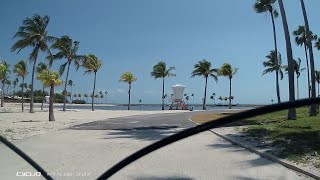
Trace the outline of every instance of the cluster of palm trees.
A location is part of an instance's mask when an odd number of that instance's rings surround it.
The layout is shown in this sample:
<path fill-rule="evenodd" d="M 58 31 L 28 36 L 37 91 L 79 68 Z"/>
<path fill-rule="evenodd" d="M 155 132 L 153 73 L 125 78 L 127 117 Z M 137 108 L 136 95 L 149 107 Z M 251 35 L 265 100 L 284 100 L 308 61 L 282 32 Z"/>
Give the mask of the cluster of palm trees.
<path fill-rule="evenodd" d="M 64 84 L 64 92 L 66 92 L 67 85 L 70 85 L 70 81 L 68 81 L 70 68 L 71 64 L 73 63 L 78 71 L 80 66 L 86 69 L 85 73 L 94 73 L 94 80 L 93 95 L 94 97 L 97 71 L 102 67 L 102 61 L 92 54 L 84 55 L 78 55 L 77 52 L 79 48 L 79 41 L 74 41 L 68 36 L 63 36 L 59 38 L 48 35 L 47 27 L 50 21 L 49 16 L 34 15 L 34 16 L 30 18 L 28 17 L 24 20 L 13 38 L 17 39 L 17 40 L 12 47 L 11 50 L 18 53 L 22 50 L 28 48 L 32 48 L 32 51 L 29 56 L 29 59 L 33 64 L 31 75 L 31 84 L 30 109 L 30 113 L 34 113 L 34 94 L 33 96 L 35 74 L 37 73 L 37 79 L 41 81 L 43 85 L 43 92 L 45 87 L 50 87 L 49 116 L 49 121 L 54 121 L 53 107 L 54 91 L 54 87 Z M 29 72 L 27 68 L 27 61 L 21 60 L 15 65 L 13 70 L 17 77 L 22 79 L 22 94 L 25 88 L 24 81 Z M 2 82 L 2 91 L 1 106 L 3 106 L 4 98 L 4 86 L 8 78 L 8 74 L 11 72 L 7 63 L 4 61 L 0 63 L 0 79 Z M 61 65 L 58 72 L 50 69 L 53 63 L 59 59 L 64 59 L 67 61 Z M 37 67 L 38 55 L 42 52 L 47 55 L 47 62 L 40 62 Z M 60 80 L 60 76 L 65 72 L 65 68 L 67 68 L 67 73 L 65 81 Z M 64 99 L 63 110 L 65 111 L 66 98 L 67 94 L 62 92 Z M 22 99 L 22 111 L 24 110 L 23 101 L 23 96 Z M 92 110 L 94 110 L 93 103 L 93 97 L 92 100 Z M 15 80 L 15 84 L 17 84 L 19 80 Z M 57 52 L 54 55 L 52 50 Z M 41 108 L 43 108 L 43 104 L 42 102 Z"/>
<path fill-rule="evenodd" d="M 202 106 L 203 106 L 203 110 L 206 110 L 207 89 L 208 79 L 209 77 L 213 78 L 217 83 L 218 79 L 218 76 L 223 76 L 228 77 L 230 82 L 229 93 L 229 97 L 231 97 L 232 88 L 231 83 L 233 76 L 237 73 L 238 69 L 239 68 L 232 68 L 232 66 L 231 65 L 227 63 L 223 64 L 221 68 L 212 68 L 211 66 L 211 62 L 205 59 L 199 61 L 194 65 L 194 69 L 192 73 L 191 72 L 191 77 L 199 76 L 203 76 L 205 79 L 204 96 Z M 154 64 L 153 70 L 151 74 L 155 79 L 162 78 L 162 110 L 164 110 L 165 98 L 167 98 L 167 95 L 165 95 L 165 78 L 169 77 L 173 77 L 177 75 L 171 71 L 176 70 L 174 66 L 167 68 L 166 64 L 164 61 L 160 61 L 160 62 L 155 65 Z M 185 94 L 186 101 L 188 102 L 190 98 L 189 96 Z M 231 99 L 229 103 L 229 108 L 231 108 Z M 190 96 L 194 98 L 194 93 Z"/>
<path fill-rule="evenodd" d="M 307 81 L 309 98 L 316 98 L 316 80 L 319 86 L 320 80 L 318 77 L 320 72 L 315 70 L 313 51 L 313 41 L 317 41 L 314 46 L 320 51 L 320 37 L 318 40 L 317 36 L 312 33 L 309 28 L 309 24 L 306 10 L 304 0 L 300 0 L 301 9 L 304 19 L 304 25 L 298 27 L 297 30 L 293 31 L 293 35 L 295 36 L 295 41 L 298 46 L 303 46 L 305 51 L 306 64 L 307 68 L 301 68 L 301 59 L 294 59 L 293 56 L 287 19 L 285 10 L 283 0 L 278 0 L 278 3 L 285 37 L 287 58 L 287 66 L 282 65 L 281 55 L 278 51 L 277 46 L 277 41 L 275 21 L 279 14 L 276 8 L 276 4 L 277 0 L 255 0 L 254 8 L 257 13 L 267 13 L 271 15 L 273 34 L 274 48 L 266 57 L 267 60 L 262 64 L 267 68 L 263 72 L 263 74 L 274 72 L 276 73 L 276 86 L 277 100 L 279 104 L 281 101 L 280 95 L 279 80 L 283 78 L 283 69 L 287 71 L 288 77 L 289 89 L 289 101 L 294 101 L 296 98 L 295 93 L 295 89 L 294 74 L 296 74 L 297 86 L 297 98 L 299 98 L 298 85 L 301 72 L 302 71 L 306 70 L 308 75 L 308 83 Z M 288 112 L 288 120 L 296 120 L 296 108 L 290 108 Z M 310 116 L 317 116 L 316 105 L 310 105 Z"/>

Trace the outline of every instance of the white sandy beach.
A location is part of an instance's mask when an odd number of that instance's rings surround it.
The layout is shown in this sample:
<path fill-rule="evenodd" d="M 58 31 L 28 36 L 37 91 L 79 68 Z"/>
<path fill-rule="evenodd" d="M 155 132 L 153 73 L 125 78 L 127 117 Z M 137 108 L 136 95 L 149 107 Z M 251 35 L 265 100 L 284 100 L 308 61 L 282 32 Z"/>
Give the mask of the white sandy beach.
<path fill-rule="evenodd" d="M 51 122 L 48 121 L 48 112 L 46 108 L 42 111 L 38 107 L 38 103 L 35 109 L 36 113 L 28 113 L 29 105 L 30 104 L 26 103 L 24 113 L 21 112 L 21 104 L 11 103 L 7 103 L 4 107 L 0 108 L 0 134 L 3 135 L 10 140 L 21 139 L 32 136 L 42 134 L 53 131 L 84 123 L 113 118 L 120 117 L 139 115 L 155 114 L 168 113 L 173 113 L 186 112 L 184 111 L 137 111 L 115 110 L 97 110 L 93 111 L 84 109 L 69 109 L 65 112 L 61 111 L 61 108 L 55 108 L 55 120 L 57 121 Z"/>

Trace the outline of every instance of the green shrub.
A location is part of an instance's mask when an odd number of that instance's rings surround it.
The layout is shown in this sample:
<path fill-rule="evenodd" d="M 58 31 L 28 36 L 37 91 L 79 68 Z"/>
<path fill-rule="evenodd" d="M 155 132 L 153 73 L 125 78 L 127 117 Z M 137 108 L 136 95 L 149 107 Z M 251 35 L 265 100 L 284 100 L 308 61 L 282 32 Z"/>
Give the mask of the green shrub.
<path fill-rule="evenodd" d="M 75 104 L 86 104 L 86 101 L 84 100 L 73 100 L 72 103 Z"/>

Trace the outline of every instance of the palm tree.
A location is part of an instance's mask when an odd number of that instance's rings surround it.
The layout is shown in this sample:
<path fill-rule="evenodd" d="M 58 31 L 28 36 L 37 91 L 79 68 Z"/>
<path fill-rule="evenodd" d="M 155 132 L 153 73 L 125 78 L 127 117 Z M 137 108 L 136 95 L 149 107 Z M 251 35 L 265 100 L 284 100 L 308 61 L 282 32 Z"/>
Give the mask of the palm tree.
<path fill-rule="evenodd" d="M 214 98 L 212 94 L 210 97 L 210 98 L 212 101 L 212 106 L 213 104 L 213 100 Z"/>
<path fill-rule="evenodd" d="M 192 73 L 191 77 L 200 76 L 204 76 L 205 80 L 204 98 L 203 99 L 203 110 L 206 110 L 206 104 L 207 86 L 208 78 L 209 76 L 212 77 L 217 83 L 218 79 L 217 74 L 219 70 L 214 68 L 211 68 L 211 62 L 210 62 L 205 59 L 202 60 L 198 62 L 198 63 L 194 65 L 194 71 Z"/>
<path fill-rule="evenodd" d="M 81 94 L 79 92 L 78 96 L 80 99 L 81 101 Z"/>
<path fill-rule="evenodd" d="M 106 101 L 106 105 L 107 103 L 107 99 L 108 91 L 103 92 L 105 93 Z"/>
<path fill-rule="evenodd" d="M 103 95 L 103 92 L 101 91 L 99 91 L 100 105 L 102 102 L 101 96 Z"/>
<path fill-rule="evenodd" d="M 54 71 L 44 70 L 45 71 L 41 71 L 38 75 L 37 78 L 42 81 L 42 82 L 45 86 L 50 87 L 50 91 L 49 108 L 49 121 L 55 121 L 54 113 L 53 109 L 54 93 L 54 88 L 55 86 L 59 86 L 63 84 L 63 81 L 59 79 L 60 77 L 59 73 Z"/>
<path fill-rule="evenodd" d="M 94 82 L 93 91 L 92 96 L 93 94 L 92 101 L 92 111 L 94 111 L 94 96 L 96 84 L 96 77 L 97 71 L 101 68 L 102 64 L 102 61 L 98 59 L 95 55 L 91 54 L 89 54 L 84 58 L 83 67 L 87 69 L 85 72 L 85 74 L 94 72 Z"/>
<path fill-rule="evenodd" d="M 187 108 L 189 105 L 189 99 L 190 99 L 188 95 L 185 97 L 185 98 L 187 102 Z"/>
<path fill-rule="evenodd" d="M 311 97 L 310 90 L 310 71 L 309 64 L 307 48 L 307 39 L 305 31 L 305 26 L 298 26 L 298 27 L 294 32 L 293 30 L 293 34 L 295 37 L 295 41 L 298 46 L 304 46 L 305 55 L 307 68 L 308 82 L 308 92 L 309 98 Z M 318 38 L 310 31 L 312 40 L 316 40 Z"/>
<path fill-rule="evenodd" d="M 19 82 L 19 78 L 15 78 L 15 80 L 13 81 L 14 91 L 14 95 L 16 91 L 17 92 L 16 88 Z"/>
<path fill-rule="evenodd" d="M 220 100 L 220 103 L 222 103 L 223 97 L 222 99 L 222 95 L 221 97 L 220 95 L 218 99 Z"/>
<path fill-rule="evenodd" d="M 278 0 L 279 7 L 281 15 L 284 33 L 285 37 L 286 47 L 288 66 L 288 70 L 289 88 L 289 100 L 290 102 L 295 101 L 294 78 L 293 58 L 292 51 L 291 43 L 290 39 L 290 35 L 287 21 L 286 14 L 282 0 Z M 288 112 L 288 120 L 295 120 L 296 118 L 296 108 L 290 108 Z"/>
<path fill-rule="evenodd" d="M 130 72 L 126 72 L 122 74 L 119 81 L 121 82 L 125 82 L 128 83 L 129 87 L 128 96 L 128 110 L 130 110 L 131 102 L 131 87 L 132 83 L 136 81 L 138 79 L 133 75 L 134 74 Z"/>
<path fill-rule="evenodd" d="M 68 80 L 68 84 L 70 87 L 71 88 L 70 92 L 72 95 L 72 88 L 74 85 L 73 81 L 72 80 Z M 71 103 L 73 100 L 70 95 L 70 99 Z"/>
<path fill-rule="evenodd" d="M 319 87 L 320 83 L 320 71 L 318 70 L 316 70 L 315 73 L 316 82 L 318 83 L 318 97 L 320 97 L 320 85 Z"/>
<path fill-rule="evenodd" d="M 1 92 L 2 90 L 1 97 L 1 107 L 5 106 L 4 105 L 4 96 L 5 86 L 8 76 L 9 72 L 10 74 L 11 72 L 9 69 L 10 65 L 6 63 L 6 61 L 2 62 L 0 62 L 0 80 L 2 81 L 2 85 Z"/>
<path fill-rule="evenodd" d="M 48 70 L 48 66 L 44 63 L 40 62 L 37 67 L 36 70 L 36 71 L 38 74 L 45 70 Z M 45 99 L 45 92 L 44 94 L 45 90 L 45 86 L 43 84 L 42 91 L 43 96 L 42 99 L 41 110 L 43 110 L 43 106 Z"/>
<path fill-rule="evenodd" d="M 7 86 L 7 95 L 11 94 L 9 93 L 9 89 L 11 85 L 11 80 L 7 79 L 6 79 L 5 83 Z"/>
<path fill-rule="evenodd" d="M 194 105 L 194 94 L 192 92 L 191 96 L 193 99 L 193 107 Z"/>
<path fill-rule="evenodd" d="M 77 95 L 78 94 L 73 94 L 73 98 L 74 96 L 76 99 Z"/>
<path fill-rule="evenodd" d="M 102 94 L 100 94 L 100 100 L 101 98 L 100 102 L 102 105 L 102 99 L 103 101 L 104 95 Z"/>
<path fill-rule="evenodd" d="M 282 68 L 283 70 L 281 55 L 282 54 L 278 53 L 278 58 L 277 56 L 275 52 L 276 51 L 270 51 L 270 52 L 266 57 L 266 61 L 263 62 L 263 66 L 267 69 L 264 70 L 262 75 L 264 75 L 268 73 L 276 72 L 276 90 L 278 102 L 279 104 L 281 101 L 280 95 L 279 80 L 279 75 L 280 73 L 280 78 L 282 81 L 283 77 L 283 73 Z"/>
<path fill-rule="evenodd" d="M 85 92 L 84 96 L 86 99 L 86 104 L 88 100 L 88 96 Z"/>
<path fill-rule="evenodd" d="M 164 110 L 164 105 L 165 83 L 165 78 L 168 77 L 173 77 L 177 75 L 171 72 L 176 69 L 175 68 L 174 66 L 170 67 L 167 69 L 166 63 L 164 61 L 160 61 L 159 63 L 153 66 L 153 71 L 151 73 L 151 77 L 152 75 L 155 79 L 160 78 L 162 78 L 163 83 L 162 84 L 162 110 Z"/>
<path fill-rule="evenodd" d="M 67 67 L 67 72 L 65 80 L 64 88 L 65 92 L 67 87 L 68 82 L 70 66 L 72 62 L 73 62 L 76 67 L 76 70 L 78 70 L 81 64 L 78 62 L 84 58 L 84 56 L 76 54 L 79 48 L 79 41 L 73 41 L 69 36 L 65 35 L 56 40 L 54 44 L 53 43 L 52 48 L 58 50 L 58 53 L 52 56 L 51 58 L 52 60 L 65 58 L 67 61 L 63 64 L 60 67 L 59 72 L 61 76 L 64 72 L 66 67 Z M 66 98 L 64 95 L 63 111 L 66 111 Z"/>
<path fill-rule="evenodd" d="M 256 0 L 256 3 L 254 4 L 254 8 L 257 13 L 264 13 L 268 12 L 270 14 L 272 22 L 273 33 L 274 45 L 274 54 L 276 55 L 278 54 L 277 43 L 277 39 L 276 32 L 275 23 L 274 19 L 278 17 L 278 11 L 274 8 L 276 0 Z M 275 68 L 277 82 L 276 89 L 277 93 L 278 103 L 280 103 L 280 90 L 278 81 L 279 77 L 279 70 L 280 72 L 279 66 L 280 68 L 279 64 L 277 67 L 278 61 L 277 63 L 278 59 L 276 57 L 275 60 L 274 64 L 276 65 Z"/>
<path fill-rule="evenodd" d="M 312 43 L 311 32 L 309 29 L 309 24 L 307 14 L 305 7 L 304 0 L 300 0 L 302 10 L 304 19 L 306 35 L 307 42 L 306 40 L 307 47 L 309 51 L 310 61 L 311 85 L 311 98 L 316 98 L 316 94 L 315 75 L 315 68 L 314 63 L 313 48 Z M 310 106 L 310 110 L 309 115 L 312 116 L 316 116 L 317 114 L 317 109 L 315 104 L 313 104 Z"/>
<path fill-rule="evenodd" d="M 33 49 L 29 57 L 29 59 L 33 61 L 33 65 L 31 82 L 32 86 L 31 85 L 30 104 L 30 113 L 34 113 L 34 107 L 33 109 L 34 103 L 33 89 L 34 85 L 34 76 L 36 68 L 37 60 L 39 52 L 45 52 L 51 54 L 47 43 L 53 42 L 55 38 L 51 36 L 48 35 L 47 28 L 48 24 L 50 20 L 49 16 L 40 17 L 42 16 L 36 14 L 31 18 L 28 17 L 24 20 L 22 25 L 16 33 L 13 38 L 18 38 L 18 39 L 13 46 L 12 45 L 11 51 L 17 51 L 18 54 L 22 49 L 24 49 L 28 47 L 32 47 Z"/>
<path fill-rule="evenodd" d="M 232 79 L 234 75 L 238 72 L 238 68 L 232 68 L 231 64 L 225 63 L 224 63 L 218 73 L 219 76 L 224 76 L 229 78 L 229 98 L 228 96 L 229 102 L 229 109 L 231 109 L 231 98 L 232 94 L 231 96 L 232 88 Z"/>
<path fill-rule="evenodd" d="M 301 72 L 305 70 L 307 68 L 301 68 L 301 59 L 299 58 L 296 60 L 294 60 L 294 71 L 296 75 L 297 85 L 297 99 L 299 99 L 299 78 L 301 74 Z M 286 65 L 285 68 L 287 72 L 288 70 L 288 69 Z"/>
<path fill-rule="evenodd" d="M 17 76 L 22 78 L 22 83 L 23 85 L 21 86 L 22 90 L 22 113 L 24 110 L 24 90 L 25 86 L 24 84 L 25 78 L 29 72 L 28 73 L 27 66 L 27 62 L 22 60 L 20 60 L 16 65 L 15 63 L 13 71 L 16 75 Z"/>

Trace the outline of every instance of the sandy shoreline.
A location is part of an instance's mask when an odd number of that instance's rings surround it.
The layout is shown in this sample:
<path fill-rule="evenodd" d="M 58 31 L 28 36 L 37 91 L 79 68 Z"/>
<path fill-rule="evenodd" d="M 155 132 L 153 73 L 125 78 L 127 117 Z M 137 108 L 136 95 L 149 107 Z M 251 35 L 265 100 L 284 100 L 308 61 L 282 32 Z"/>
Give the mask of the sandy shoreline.
<path fill-rule="evenodd" d="M 70 109 L 64 112 L 59 109 L 55 108 L 55 117 L 56 121 L 52 122 L 48 122 L 48 113 L 46 107 L 43 112 L 39 108 L 35 108 L 35 113 L 28 113 L 29 108 L 28 104 L 26 104 L 24 113 L 21 112 L 21 104 L 11 103 L 13 104 L 7 103 L 4 107 L 0 108 L 0 134 L 11 140 L 21 139 L 36 135 L 43 134 L 48 132 L 55 131 L 72 126 L 76 125 L 100 120 L 104 120 L 112 118 L 129 116 L 140 115 L 157 114 L 170 113 L 174 113 L 187 112 L 185 111 L 138 111 L 116 110 L 97 110 L 93 112 L 91 110 L 83 109 Z M 39 105 L 37 103 L 36 107 Z"/>

